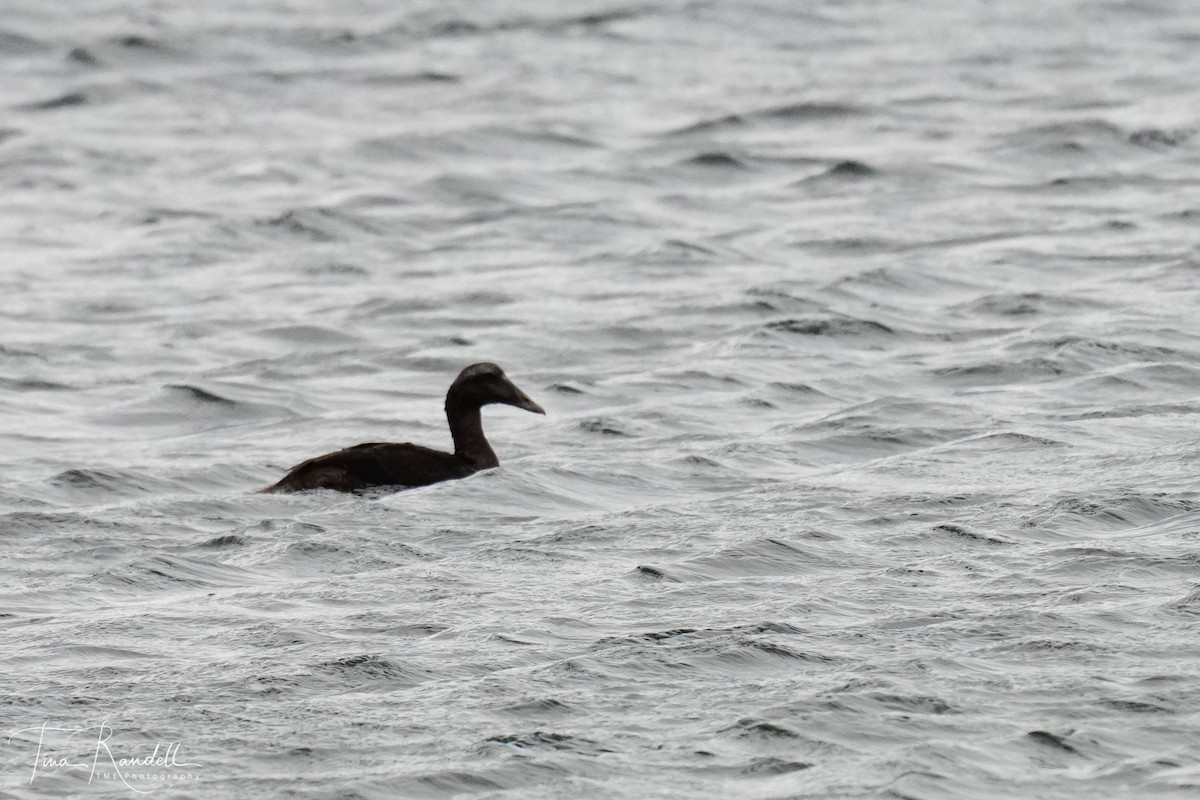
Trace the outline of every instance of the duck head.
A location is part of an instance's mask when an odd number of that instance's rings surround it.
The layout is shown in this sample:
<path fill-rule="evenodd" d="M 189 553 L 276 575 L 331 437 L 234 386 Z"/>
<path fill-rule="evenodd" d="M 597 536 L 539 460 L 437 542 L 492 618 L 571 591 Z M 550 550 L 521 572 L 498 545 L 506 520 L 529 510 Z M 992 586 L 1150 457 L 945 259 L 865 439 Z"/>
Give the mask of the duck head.
<path fill-rule="evenodd" d="M 451 386 L 447 394 L 446 405 L 448 412 L 453 408 L 477 408 L 490 404 L 508 404 L 534 413 L 545 414 L 544 409 L 510 381 L 501 368 L 494 364 L 485 362 L 471 365 L 462 370 Z"/>

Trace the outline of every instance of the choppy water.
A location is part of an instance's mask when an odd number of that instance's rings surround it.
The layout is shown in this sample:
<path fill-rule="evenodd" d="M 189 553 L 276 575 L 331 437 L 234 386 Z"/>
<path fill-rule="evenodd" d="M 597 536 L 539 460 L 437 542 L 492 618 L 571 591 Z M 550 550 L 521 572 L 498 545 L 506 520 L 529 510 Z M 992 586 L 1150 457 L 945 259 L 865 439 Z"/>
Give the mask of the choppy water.
<path fill-rule="evenodd" d="M 0 795 L 133 797 L 129 788 L 76 766 L 33 766 L 37 727 L 109 726 L 113 757 L 140 757 L 179 741 L 174 778 L 130 780 L 161 797 L 522 797 L 970 798 L 1195 797 L 1200 788 L 1200 426 L 1200 7 L 1188 2 L 842 2 L 476 3 L 286 0 L 269 3 L 2 0 L 0 39 Z M 504 466 L 465 481 L 378 497 L 252 495 L 302 458 L 360 441 L 395 439 L 447 446 L 441 396 L 461 366 L 496 360 L 550 415 L 489 409 L 485 425 Z M 91 764 L 97 732 L 47 734 L 48 752 Z"/>

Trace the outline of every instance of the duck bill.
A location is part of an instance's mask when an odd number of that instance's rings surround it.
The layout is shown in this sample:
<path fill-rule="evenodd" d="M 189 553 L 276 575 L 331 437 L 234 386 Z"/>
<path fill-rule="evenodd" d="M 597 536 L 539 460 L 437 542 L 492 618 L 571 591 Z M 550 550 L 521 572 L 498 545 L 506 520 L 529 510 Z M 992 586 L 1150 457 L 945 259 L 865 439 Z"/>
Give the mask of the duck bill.
<path fill-rule="evenodd" d="M 539 404 L 535 402 L 514 385 L 510 383 L 512 389 L 514 394 L 514 399 L 508 403 L 514 406 L 534 413 L 545 415 L 545 411 Z"/>

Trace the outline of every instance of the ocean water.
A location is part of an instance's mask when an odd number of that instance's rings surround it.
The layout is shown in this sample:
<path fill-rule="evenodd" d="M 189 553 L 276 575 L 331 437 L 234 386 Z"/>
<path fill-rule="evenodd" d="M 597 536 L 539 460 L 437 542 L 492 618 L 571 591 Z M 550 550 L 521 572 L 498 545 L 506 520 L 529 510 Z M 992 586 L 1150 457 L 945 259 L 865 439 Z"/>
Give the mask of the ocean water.
<path fill-rule="evenodd" d="M 224 798 L 1193 798 L 1200 793 L 1200 6 L 1184 0 L 1033 0 L 538 2 L 0 0 L 0 797 Z M 449 445 L 441 403 L 454 374 L 479 360 L 497 361 L 549 414 L 489 407 L 484 424 L 503 466 L 465 480 L 402 493 L 254 495 L 299 460 L 364 440 Z"/>

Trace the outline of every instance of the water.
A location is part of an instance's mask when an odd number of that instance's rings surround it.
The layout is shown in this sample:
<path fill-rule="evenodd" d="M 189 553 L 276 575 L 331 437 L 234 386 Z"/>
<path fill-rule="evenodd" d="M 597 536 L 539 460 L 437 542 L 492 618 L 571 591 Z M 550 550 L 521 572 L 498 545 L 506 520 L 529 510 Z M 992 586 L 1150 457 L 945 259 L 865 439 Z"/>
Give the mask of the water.
<path fill-rule="evenodd" d="M 995 798 L 1194 797 L 1200 785 L 1199 579 L 1200 169 L 1200 7 L 1179 2 L 688 2 L 579 4 L 278 0 L 269 4 L 3 0 L 0 18 L 0 638 L 0 793 L 6 796 L 403 798 L 496 797 Z M 549 414 L 489 408 L 484 423 L 503 467 L 467 480 L 393 495 L 253 495 L 303 458 L 357 442 L 387 439 L 448 446 L 441 399 L 457 370 L 478 360 L 497 361 Z M 175 755 L 121 780 L 90 773 L 101 740 L 115 759 Z M 47 723 L 46 752 L 69 763 L 34 766 L 38 730 Z"/>

